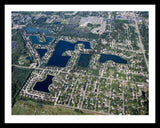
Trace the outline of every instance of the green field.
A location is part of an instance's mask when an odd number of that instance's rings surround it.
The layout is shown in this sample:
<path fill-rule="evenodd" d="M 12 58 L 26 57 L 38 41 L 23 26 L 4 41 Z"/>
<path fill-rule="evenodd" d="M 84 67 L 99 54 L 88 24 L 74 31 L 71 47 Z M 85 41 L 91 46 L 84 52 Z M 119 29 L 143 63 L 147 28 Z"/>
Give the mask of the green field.
<path fill-rule="evenodd" d="M 14 104 L 14 105 L 12 109 L 12 115 L 98 115 L 95 113 L 90 112 L 86 111 L 83 111 L 78 109 L 74 109 L 58 106 L 46 105 L 39 103 L 34 102 L 29 100 L 25 101 L 24 100 L 20 100 L 18 101 Z"/>

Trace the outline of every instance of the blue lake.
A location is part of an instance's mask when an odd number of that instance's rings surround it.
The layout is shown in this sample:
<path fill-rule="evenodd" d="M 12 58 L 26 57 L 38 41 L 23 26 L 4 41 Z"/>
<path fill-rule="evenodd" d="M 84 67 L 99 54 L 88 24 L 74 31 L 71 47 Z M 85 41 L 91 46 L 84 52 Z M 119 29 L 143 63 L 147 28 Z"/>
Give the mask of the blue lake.
<path fill-rule="evenodd" d="M 76 45 L 79 44 L 84 44 L 84 48 L 87 49 L 91 49 L 90 44 L 89 42 L 83 41 L 77 41 L 76 43 L 72 43 L 65 41 L 60 40 L 55 47 L 55 50 L 53 54 L 49 60 L 47 64 L 47 66 L 54 66 L 61 67 L 65 67 L 67 63 L 71 57 L 72 56 L 62 56 L 63 53 L 68 50 L 72 50 L 72 51 L 74 50 Z"/>
<path fill-rule="evenodd" d="M 28 26 L 30 27 L 26 27 L 25 29 L 26 33 L 34 33 L 43 32 L 45 34 L 49 34 L 50 33 L 49 30 L 39 29 L 35 28 Z"/>
<path fill-rule="evenodd" d="M 47 77 L 44 81 L 38 82 L 37 82 L 33 88 L 33 90 L 35 90 L 45 92 L 49 92 L 48 88 L 49 86 L 52 82 L 52 80 L 54 76 L 50 75 L 47 75 Z"/>
<path fill-rule="evenodd" d="M 76 41 L 78 42 L 74 43 L 74 48 L 75 46 L 75 45 L 80 44 L 84 44 L 84 48 L 87 49 L 91 49 L 90 44 L 89 42 L 85 41 Z"/>
<path fill-rule="evenodd" d="M 101 63 L 103 63 L 109 60 L 111 60 L 115 62 L 115 63 L 126 64 L 127 64 L 127 61 L 124 59 L 118 56 L 114 55 L 105 54 L 101 54 L 99 61 Z"/>
<path fill-rule="evenodd" d="M 39 42 L 38 37 L 36 36 L 32 36 L 31 34 L 30 38 L 32 42 L 32 43 L 37 44 L 43 45 L 47 45 L 51 42 L 53 38 L 49 37 L 45 37 L 46 41 L 47 42 Z"/>
<path fill-rule="evenodd" d="M 88 67 L 91 57 L 91 54 L 81 54 L 79 59 L 78 62 L 78 66 L 84 67 Z"/>
<path fill-rule="evenodd" d="M 43 56 L 44 56 L 47 51 L 47 49 L 36 49 L 36 50 L 38 53 L 41 59 Z"/>

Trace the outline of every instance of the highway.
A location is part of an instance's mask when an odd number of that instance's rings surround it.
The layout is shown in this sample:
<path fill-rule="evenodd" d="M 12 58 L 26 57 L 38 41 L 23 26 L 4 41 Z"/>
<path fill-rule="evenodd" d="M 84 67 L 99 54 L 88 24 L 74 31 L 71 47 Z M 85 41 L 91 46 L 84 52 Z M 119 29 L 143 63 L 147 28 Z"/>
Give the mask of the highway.
<path fill-rule="evenodd" d="M 147 68 L 147 69 L 149 72 L 148 68 L 149 70 L 149 65 L 147 60 L 145 54 L 144 46 L 143 46 L 140 34 L 139 29 L 137 24 L 136 15 L 135 17 L 135 13 L 134 11 L 135 24 L 138 35 L 139 41 L 140 42 L 139 45 L 141 48 L 142 52 L 144 56 L 145 61 Z"/>

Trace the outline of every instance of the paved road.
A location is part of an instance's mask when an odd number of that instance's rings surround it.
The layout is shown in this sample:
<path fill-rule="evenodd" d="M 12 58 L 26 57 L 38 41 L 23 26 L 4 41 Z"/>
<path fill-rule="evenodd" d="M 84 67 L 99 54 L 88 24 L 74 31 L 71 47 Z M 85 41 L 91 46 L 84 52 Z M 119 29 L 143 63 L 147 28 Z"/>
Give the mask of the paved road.
<path fill-rule="evenodd" d="M 140 44 L 140 46 L 142 50 L 146 64 L 148 72 L 149 71 L 148 68 L 149 70 L 149 65 L 147 60 L 145 54 L 144 46 L 143 46 L 140 34 L 139 29 L 138 27 L 136 17 L 134 12 L 135 23 L 136 27 L 136 29 L 137 31 Z"/>
<path fill-rule="evenodd" d="M 127 82 L 126 80 L 121 80 L 118 78 L 110 78 L 98 76 L 90 75 L 86 75 L 79 73 L 78 73 L 74 72 L 76 73 L 72 73 L 76 75 L 78 74 L 83 76 L 94 77 L 107 79 L 116 80 Z M 33 67 L 22 66 L 18 65 L 11 65 L 13 66 L 21 68 L 31 69 L 42 70 L 54 71 L 58 71 L 57 70 L 49 69 L 45 69 L 37 67 L 33 68 Z M 63 73 L 67 73 L 69 72 L 61 71 L 59 72 Z"/>
<path fill-rule="evenodd" d="M 74 109 L 78 109 L 90 112 L 93 112 L 99 114 L 110 115 L 110 114 L 102 112 L 97 112 L 99 111 L 92 110 L 81 108 L 69 106 L 60 104 L 56 104 L 56 106 L 60 106 L 69 108 Z"/>

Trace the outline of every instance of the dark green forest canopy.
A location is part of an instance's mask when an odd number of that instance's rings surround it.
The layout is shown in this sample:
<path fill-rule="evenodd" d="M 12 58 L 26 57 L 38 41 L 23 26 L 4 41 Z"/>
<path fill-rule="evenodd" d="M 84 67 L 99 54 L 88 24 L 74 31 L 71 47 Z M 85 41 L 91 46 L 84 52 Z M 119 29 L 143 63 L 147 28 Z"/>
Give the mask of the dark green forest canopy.
<path fill-rule="evenodd" d="M 19 92 L 23 86 L 25 82 L 30 75 L 32 71 L 32 69 L 25 69 L 19 68 L 12 66 L 12 107 L 14 105 L 15 99 Z"/>

